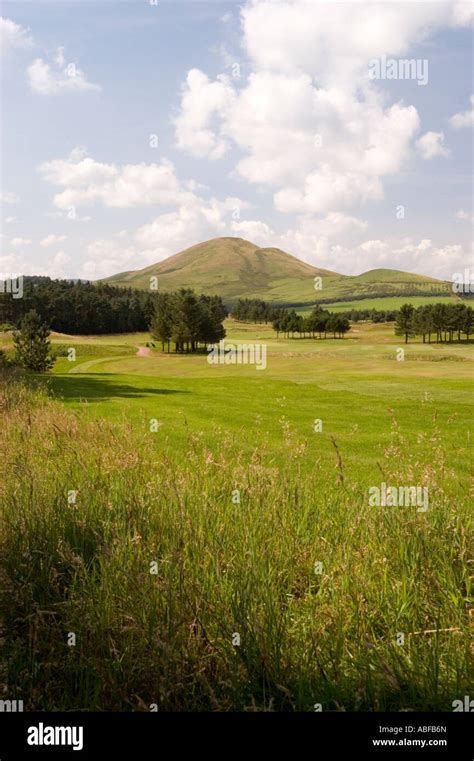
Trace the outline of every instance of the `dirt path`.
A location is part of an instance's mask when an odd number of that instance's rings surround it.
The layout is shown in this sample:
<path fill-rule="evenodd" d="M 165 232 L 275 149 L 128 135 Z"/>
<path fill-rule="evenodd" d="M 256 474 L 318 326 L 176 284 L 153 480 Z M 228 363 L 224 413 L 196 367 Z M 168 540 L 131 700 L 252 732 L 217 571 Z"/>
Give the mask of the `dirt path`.
<path fill-rule="evenodd" d="M 151 350 L 147 347 L 137 347 L 138 349 L 136 356 L 143 357 L 148 357 L 152 356 L 152 354 Z"/>

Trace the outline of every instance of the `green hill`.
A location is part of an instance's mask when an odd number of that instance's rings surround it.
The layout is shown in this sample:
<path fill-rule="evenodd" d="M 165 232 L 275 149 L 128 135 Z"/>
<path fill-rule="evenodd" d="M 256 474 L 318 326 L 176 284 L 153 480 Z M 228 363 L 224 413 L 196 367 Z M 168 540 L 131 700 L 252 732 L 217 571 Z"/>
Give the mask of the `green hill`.
<path fill-rule="evenodd" d="M 372 299 L 409 296 L 418 297 L 428 296 L 433 297 L 449 297 L 454 300 L 451 283 L 427 276 L 391 269 L 374 269 L 356 276 L 348 276 L 340 275 L 337 280 L 328 279 L 327 283 L 323 283 L 323 290 L 317 301 L 348 301 L 364 299 Z"/>
<path fill-rule="evenodd" d="M 367 298 L 378 298 L 408 295 L 452 295 L 450 284 L 430 277 L 388 269 L 375 269 L 357 276 L 345 276 L 329 270 L 314 267 L 277 248 L 261 248 L 246 240 L 235 237 L 221 237 L 197 244 L 158 263 L 139 270 L 120 273 L 102 281 L 115 285 L 146 289 L 150 288 L 150 277 L 157 276 L 159 291 L 171 291 L 183 287 L 193 288 L 197 292 L 220 295 L 227 302 L 242 298 L 258 298 L 266 301 L 293 304 L 346 301 Z M 315 290 L 315 277 L 322 277 L 322 290 Z"/>

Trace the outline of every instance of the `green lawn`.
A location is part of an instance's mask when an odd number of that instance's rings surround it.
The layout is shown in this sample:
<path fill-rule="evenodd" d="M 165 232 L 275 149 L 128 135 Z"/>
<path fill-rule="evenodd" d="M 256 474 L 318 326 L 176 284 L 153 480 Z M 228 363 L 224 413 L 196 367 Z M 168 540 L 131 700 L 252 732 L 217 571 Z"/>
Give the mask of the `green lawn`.
<path fill-rule="evenodd" d="M 408 343 L 404 362 L 396 361 L 396 349 L 401 345 L 391 325 L 355 325 L 344 340 L 278 339 L 269 326 L 245 324 L 227 320 L 227 342 L 264 342 L 267 347 L 267 369 L 258 371 L 254 366 L 209 366 L 206 355 L 169 355 L 156 346 L 150 357 L 136 357 L 137 348 L 151 340 L 148 334 L 78 339 L 58 336 L 53 341 L 76 348 L 76 362 L 58 358 L 53 374 L 41 380 L 69 406 L 82 409 L 88 417 L 129 421 L 146 433 L 153 418 L 159 422 L 158 446 L 175 448 L 183 445 L 190 432 L 200 435 L 203 444 L 217 451 L 228 433 L 232 433 L 246 452 L 262 444 L 278 463 L 288 457 L 290 436 L 303 437 L 308 448 L 308 469 L 314 456 L 330 463 L 334 458 L 329 433 L 335 437 L 351 473 L 369 483 L 377 472 L 377 462 L 389 441 L 394 417 L 416 453 L 425 443 L 422 436 L 428 437 L 435 427 L 441 428 L 456 472 L 465 467 L 458 450 L 468 446 L 466 423 L 470 412 L 473 365 L 472 346 Z M 315 419 L 322 419 L 322 432 L 313 432 Z"/>
<path fill-rule="evenodd" d="M 326 304 L 321 304 L 322 308 L 326 309 L 332 312 L 345 312 L 343 311 L 374 309 L 381 311 L 390 310 L 397 310 L 407 303 L 411 304 L 415 307 L 423 306 L 427 304 L 441 303 L 455 303 L 459 301 L 458 297 L 454 296 L 445 296 L 436 295 L 432 296 L 389 296 L 382 298 L 371 298 L 349 301 L 342 301 Z M 297 309 L 297 313 L 306 316 L 312 311 L 314 305 L 302 307 Z"/>

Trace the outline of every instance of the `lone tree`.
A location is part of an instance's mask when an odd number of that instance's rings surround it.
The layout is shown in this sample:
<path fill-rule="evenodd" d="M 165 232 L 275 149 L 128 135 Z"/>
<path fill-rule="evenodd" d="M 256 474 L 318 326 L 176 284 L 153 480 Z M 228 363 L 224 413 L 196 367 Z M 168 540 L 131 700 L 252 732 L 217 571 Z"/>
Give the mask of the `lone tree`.
<path fill-rule="evenodd" d="M 49 329 L 46 324 L 42 322 L 37 312 L 33 310 L 25 315 L 20 326 L 20 330 L 13 334 L 13 340 L 16 351 L 15 360 L 18 365 L 28 370 L 36 372 L 43 372 L 51 368 L 54 362 L 53 358 L 50 355 Z"/>

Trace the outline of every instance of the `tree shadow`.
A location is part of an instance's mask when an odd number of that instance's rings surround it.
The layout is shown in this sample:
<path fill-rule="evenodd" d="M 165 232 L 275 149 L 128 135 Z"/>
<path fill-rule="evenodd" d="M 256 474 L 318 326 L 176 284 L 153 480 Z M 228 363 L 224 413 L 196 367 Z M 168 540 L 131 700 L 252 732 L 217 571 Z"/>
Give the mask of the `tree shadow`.
<path fill-rule="evenodd" d="M 74 374 L 73 375 L 41 376 L 36 376 L 35 381 L 44 387 L 54 396 L 70 401 L 101 402 L 115 397 L 135 399 L 150 397 L 158 395 L 181 394 L 189 394 L 189 391 L 174 389 L 140 388 L 140 387 L 117 382 L 111 379 L 110 380 L 99 374 L 89 374 L 85 376 Z"/>

